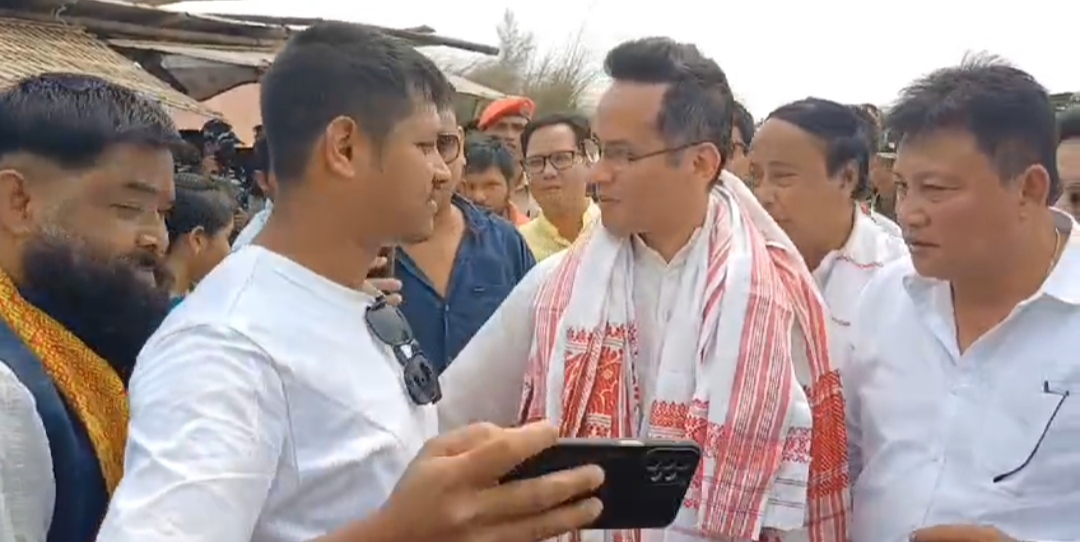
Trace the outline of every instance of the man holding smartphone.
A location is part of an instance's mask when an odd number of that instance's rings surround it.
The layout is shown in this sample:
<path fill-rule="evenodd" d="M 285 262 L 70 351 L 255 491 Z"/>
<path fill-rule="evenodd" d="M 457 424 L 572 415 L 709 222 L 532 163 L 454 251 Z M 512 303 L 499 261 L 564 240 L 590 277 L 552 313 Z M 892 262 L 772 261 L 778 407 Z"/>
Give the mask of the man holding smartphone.
<path fill-rule="evenodd" d="M 475 428 L 429 441 L 438 433 L 435 407 L 442 394 L 433 369 L 400 313 L 382 296 L 364 291 L 366 276 L 381 247 L 421 241 L 432 234 L 435 214 L 434 186 L 450 175 L 438 151 L 439 109 L 448 106 L 453 90 L 435 64 L 406 44 L 363 26 L 330 22 L 316 24 L 293 36 L 261 81 L 261 109 L 278 190 L 273 213 L 254 243 L 227 258 L 168 318 L 144 346 L 129 386 L 131 418 L 123 475 L 97 539 L 101 542 L 277 542 L 403 540 L 537 540 L 591 520 L 598 510 L 595 502 L 560 504 L 599 485 L 602 475 L 594 469 L 572 470 L 547 479 L 499 487 L 498 477 L 519 459 L 554 443 L 554 432 L 542 426 L 509 433 Z"/>

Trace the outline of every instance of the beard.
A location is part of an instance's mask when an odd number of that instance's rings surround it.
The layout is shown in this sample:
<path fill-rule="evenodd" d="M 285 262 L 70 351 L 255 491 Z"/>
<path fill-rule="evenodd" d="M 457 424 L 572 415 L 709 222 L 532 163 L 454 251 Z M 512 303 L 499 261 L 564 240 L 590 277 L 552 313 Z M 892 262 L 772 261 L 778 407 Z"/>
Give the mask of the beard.
<path fill-rule="evenodd" d="M 169 312 L 170 305 L 168 286 L 171 281 L 161 258 L 150 251 L 136 251 L 122 255 L 112 255 L 85 239 L 68 235 L 42 234 L 28 242 L 23 251 L 23 280 L 19 290 L 27 300 L 61 324 L 110 365 L 126 384 L 134 368 L 138 353 Z M 148 278 L 151 272 L 154 278 L 152 285 Z"/>

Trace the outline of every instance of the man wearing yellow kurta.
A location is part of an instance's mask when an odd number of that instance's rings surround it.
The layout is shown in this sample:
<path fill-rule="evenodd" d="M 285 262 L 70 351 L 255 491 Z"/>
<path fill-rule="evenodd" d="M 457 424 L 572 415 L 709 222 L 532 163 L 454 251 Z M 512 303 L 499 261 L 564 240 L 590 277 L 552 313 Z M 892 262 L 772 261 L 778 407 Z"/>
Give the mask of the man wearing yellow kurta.
<path fill-rule="evenodd" d="M 599 211 L 586 194 L 590 166 L 596 156 L 596 147 L 587 121 L 581 116 L 560 114 L 539 118 L 528 125 L 522 135 L 522 144 L 524 169 L 529 176 L 534 197 L 542 210 L 540 215 L 519 228 L 538 262 L 570 246 L 578 236 L 599 217 Z"/>

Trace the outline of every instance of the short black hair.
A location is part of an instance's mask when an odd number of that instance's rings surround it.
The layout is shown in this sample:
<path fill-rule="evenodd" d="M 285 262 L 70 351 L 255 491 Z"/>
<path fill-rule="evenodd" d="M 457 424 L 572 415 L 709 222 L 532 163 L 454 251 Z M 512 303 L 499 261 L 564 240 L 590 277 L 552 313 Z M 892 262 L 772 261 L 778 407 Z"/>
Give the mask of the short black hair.
<path fill-rule="evenodd" d="M 181 143 L 179 134 L 171 118 L 161 106 L 129 89 L 94 76 L 65 73 L 47 73 L 23 79 L 0 92 L 0 158 L 12 153 L 23 151 L 42 157 L 70 169 L 91 168 L 105 151 L 113 145 L 126 143 L 171 150 Z"/>
<path fill-rule="evenodd" d="M 253 158 L 252 166 L 255 171 L 261 171 L 265 173 L 269 173 L 270 167 L 270 161 L 268 143 L 265 134 L 255 140 L 252 151 Z"/>
<path fill-rule="evenodd" d="M 464 151 L 466 164 L 464 170 L 464 174 L 482 173 L 493 167 L 497 168 L 509 184 L 514 178 L 515 174 L 514 159 L 512 153 L 500 139 L 492 136 L 477 134 L 466 139 Z"/>
<path fill-rule="evenodd" d="M 182 172 L 175 175 L 175 198 L 173 206 L 165 216 L 171 251 L 181 237 L 201 226 L 208 235 L 214 235 L 233 222 L 235 207 L 229 193 L 207 176 L 193 173 Z"/>
<path fill-rule="evenodd" d="M 741 137 L 740 143 L 745 147 L 749 147 L 756 132 L 756 127 L 754 119 L 751 113 L 738 101 L 733 101 L 734 110 L 733 119 L 733 127 L 738 129 Z"/>
<path fill-rule="evenodd" d="M 544 116 L 528 122 L 521 135 L 521 143 L 522 153 L 527 152 L 529 142 L 533 134 L 538 130 L 545 127 L 561 125 L 565 125 L 571 129 L 575 138 L 575 146 L 580 149 L 585 141 L 592 138 L 592 131 L 588 120 L 583 115 L 568 113 L 558 113 Z"/>
<path fill-rule="evenodd" d="M 1072 106 L 1057 114 L 1057 121 L 1058 139 L 1059 145 L 1069 140 L 1080 139 L 1080 106 Z"/>
<path fill-rule="evenodd" d="M 1056 165 L 1057 138 L 1055 113 L 1046 89 L 1029 74 L 993 56 L 982 54 L 965 57 L 960 66 L 941 69 L 917 80 L 903 90 L 897 103 L 888 113 L 885 128 L 900 140 L 921 136 L 939 129 L 962 129 L 973 135 L 980 150 L 993 161 L 1000 176 L 1005 179 L 1013 178 L 1032 165 L 1039 164 L 1048 171 L 1051 185 L 1047 204 L 1057 200 L 1061 192 L 1061 184 Z"/>
<path fill-rule="evenodd" d="M 865 129 L 865 134 L 868 139 L 872 154 L 878 152 L 881 148 L 881 133 L 879 117 L 875 116 L 874 111 L 868 108 L 867 104 L 855 105 L 848 106 L 851 110 L 860 120 L 863 124 Z"/>
<path fill-rule="evenodd" d="M 726 75 L 715 61 L 707 57 L 693 44 L 680 43 L 666 37 L 650 37 L 621 43 L 609 52 L 604 62 L 605 73 L 616 81 L 670 85 L 664 95 L 657 121 L 658 128 L 670 145 L 681 145 L 705 142 L 713 143 L 721 154 L 721 170 L 731 156 L 733 149 L 731 138 L 734 100 Z"/>
<path fill-rule="evenodd" d="M 848 164 L 854 162 L 857 170 L 856 186 L 852 190 L 852 198 L 859 200 L 869 196 L 869 166 L 872 149 L 868 131 L 873 129 L 866 120 L 852 107 L 828 100 L 810 97 L 781 106 L 769 114 L 767 119 L 777 119 L 794 125 L 825 143 L 825 159 L 828 176 L 835 175 Z"/>
<path fill-rule="evenodd" d="M 378 148 L 399 122 L 411 115 L 418 103 L 430 102 L 440 109 L 450 105 L 454 89 L 433 62 L 405 42 L 364 26 L 341 22 L 319 22 L 292 37 L 261 81 L 261 114 L 268 140 L 272 166 L 280 182 L 288 182 L 300 177 L 310 158 L 314 143 L 333 119 L 343 115 L 353 118 Z"/>

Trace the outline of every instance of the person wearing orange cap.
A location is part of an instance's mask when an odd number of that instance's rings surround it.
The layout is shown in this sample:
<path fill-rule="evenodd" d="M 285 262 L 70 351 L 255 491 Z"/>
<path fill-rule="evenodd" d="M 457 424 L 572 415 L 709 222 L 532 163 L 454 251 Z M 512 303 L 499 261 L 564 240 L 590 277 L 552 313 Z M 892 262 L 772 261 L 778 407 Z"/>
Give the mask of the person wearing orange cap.
<path fill-rule="evenodd" d="M 478 128 L 486 134 L 502 140 L 513 153 L 515 172 L 510 199 L 510 213 L 530 218 L 537 216 L 541 210 L 529 192 L 528 179 L 522 168 L 521 135 L 525 127 L 532 118 L 536 108 L 535 102 L 528 97 L 518 96 L 509 96 L 494 101 L 485 108 L 478 120 Z"/>

